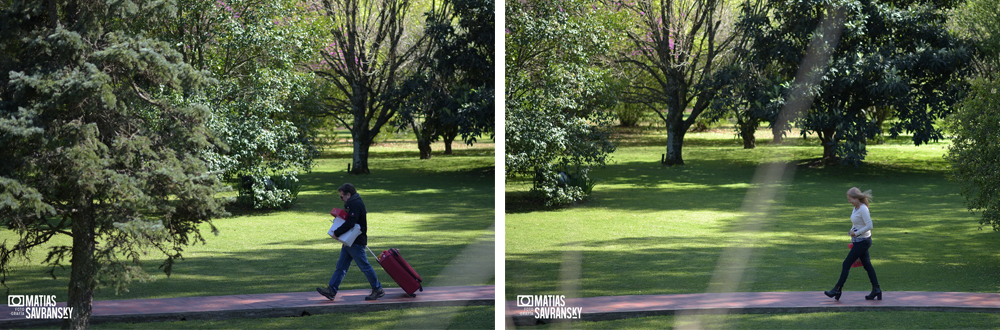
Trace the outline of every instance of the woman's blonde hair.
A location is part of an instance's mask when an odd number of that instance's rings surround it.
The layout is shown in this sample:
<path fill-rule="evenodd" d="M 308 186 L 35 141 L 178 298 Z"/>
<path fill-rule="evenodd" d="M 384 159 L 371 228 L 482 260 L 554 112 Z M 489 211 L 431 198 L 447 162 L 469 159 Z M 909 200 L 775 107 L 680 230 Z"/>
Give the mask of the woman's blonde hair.
<path fill-rule="evenodd" d="M 868 190 L 863 192 L 857 187 L 852 187 L 847 191 L 847 195 L 852 198 L 858 199 L 859 201 L 867 206 L 869 205 L 869 201 L 873 198 L 872 190 Z"/>

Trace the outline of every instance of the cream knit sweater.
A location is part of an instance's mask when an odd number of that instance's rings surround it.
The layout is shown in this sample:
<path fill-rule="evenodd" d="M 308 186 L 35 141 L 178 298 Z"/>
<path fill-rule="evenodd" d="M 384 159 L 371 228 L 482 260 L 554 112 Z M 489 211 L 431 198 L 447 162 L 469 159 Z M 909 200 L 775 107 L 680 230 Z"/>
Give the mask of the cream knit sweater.
<path fill-rule="evenodd" d="M 850 218 L 853 226 L 851 230 L 855 232 L 855 239 L 860 240 L 871 237 L 871 232 L 873 225 L 867 205 L 862 204 L 853 210 Z"/>

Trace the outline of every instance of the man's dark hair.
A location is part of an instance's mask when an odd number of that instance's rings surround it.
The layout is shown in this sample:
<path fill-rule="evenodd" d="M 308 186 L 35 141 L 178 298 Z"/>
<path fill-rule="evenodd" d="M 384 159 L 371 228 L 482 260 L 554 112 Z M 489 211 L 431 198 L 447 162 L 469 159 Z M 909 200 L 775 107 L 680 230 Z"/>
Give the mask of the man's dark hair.
<path fill-rule="evenodd" d="M 353 184 L 349 183 L 344 183 L 343 185 L 338 188 L 338 191 L 352 195 L 352 196 L 357 194 L 357 192 Z"/>

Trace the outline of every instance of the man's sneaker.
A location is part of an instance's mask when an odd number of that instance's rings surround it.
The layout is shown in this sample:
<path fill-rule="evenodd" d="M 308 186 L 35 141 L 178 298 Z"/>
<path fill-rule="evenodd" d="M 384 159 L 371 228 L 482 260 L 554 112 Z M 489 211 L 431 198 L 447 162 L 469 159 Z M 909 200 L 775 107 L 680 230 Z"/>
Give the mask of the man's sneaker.
<path fill-rule="evenodd" d="M 375 300 L 384 296 L 385 294 L 383 289 L 381 288 L 377 288 L 379 289 L 373 289 L 370 295 L 366 297 L 365 296 L 365 300 Z"/>
<path fill-rule="evenodd" d="M 317 287 L 316 291 L 330 300 L 334 300 L 337 292 L 333 292 L 333 290 L 328 288 Z"/>

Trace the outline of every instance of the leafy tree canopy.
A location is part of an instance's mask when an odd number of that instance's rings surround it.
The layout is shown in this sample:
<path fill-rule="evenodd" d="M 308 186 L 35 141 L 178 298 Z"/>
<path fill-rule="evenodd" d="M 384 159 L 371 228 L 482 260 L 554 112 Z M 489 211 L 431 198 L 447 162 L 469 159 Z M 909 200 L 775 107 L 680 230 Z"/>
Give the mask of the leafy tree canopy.
<path fill-rule="evenodd" d="M 953 119 L 956 133 L 946 158 L 951 162 L 954 177 L 962 186 L 961 194 L 966 198 L 966 203 L 970 211 L 982 211 L 981 226 L 991 226 L 995 231 L 1000 231 L 1000 182 L 1000 142 L 1000 107 L 1000 84 L 996 81 L 979 80 L 974 83 L 970 96 L 963 101 Z"/>
<path fill-rule="evenodd" d="M 951 132 L 955 135 L 946 158 L 951 162 L 954 178 L 962 187 L 961 193 L 965 198 L 970 211 L 983 213 L 979 224 L 1000 231 L 1000 182 L 1000 146 L 997 142 L 1000 138 L 1000 80 L 997 70 L 1000 66 L 1000 11 L 996 11 L 997 2 L 989 0 L 970 0 L 956 10 L 952 22 L 959 33 L 970 37 L 974 42 L 977 51 L 975 65 L 977 78 L 971 81 L 972 91 L 958 107 L 956 113 L 947 121 Z"/>
<path fill-rule="evenodd" d="M 218 83 L 208 87 L 206 101 L 213 109 L 210 126 L 230 148 L 211 163 L 222 172 L 224 179 L 237 184 L 240 204 L 255 208 L 281 208 L 290 206 L 297 193 L 297 172 L 309 169 L 316 152 L 309 139 L 314 122 L 303 116 L 296 116 L 293 110 L 310 91 L 307 86 L 313 75 L 299 66 L 318 57 L 322 42 L 314 36 L 324 33 L 318 12 L 298 1 L 222 0 L 214 1 L 178 0 L 176 17 L 167 24 L 151 27 L 146 31 L 176 46 L 186 62 L 211 73 Z"/>
<path fill-rule="evenodd" d="M 522 174 L 535 175 L 534 191 L 542 196 L 547 204 L 564 204 L 582 199 L 592 184 L 587 174 L 589 167 L 603 165 L 614 148 L 609 139 L 612 115 L 605 110 L 615 103 L 609 83 L 611 76 L 599 57 L 608 47 L 607 43 L 612 32 L 600 21 L 602 9 L 584 1 L 515 1 L 507 4 L 506 11 L 507 26 L 506 43 L 506 154 L 505 173 L 509 175 Z"/>
<path fill-rule="evenodd" d="M 421 159 L 431 158 L 431 143 L 442 137 L 445 143 L 445 154 L 450 154 L 452 141 L 460 134 L 465 142 L 471 145 L 483 134 L 493 135 L 494 107 L 493 16 L 494 4 L 493 0 L 447 0 L 427 12 L 424 33 L 427 39 L 416 59 L 418 67 L 395 92 L 405 96 L 395 122 L 400 129 L 411 128 L 416 136 Z"/>
<path fill-rule="evenodd" d="M 894 137 L 904 133 L 912 133 L 913 142 L 917 145 L 942 138 L 941 130 L 933 123 L 951 113 L 951 106 L 962 98 L 965 85 L 962 79 L 967 72 L 971 54 L 968 43 L 947 31 L 945 24 L 947 9 L 940 5 L 953 5 L 948 1 L 896 1 L 810 0 L 802 1 L 766 0 L 766 10 L 745 15 L 742 23 L 752 35 L 753 68 L 765 68 L 765 75 L 787 91 L 799 68 L 821 20 L 837 11 L 845 15 L 841 36 L 832 49 L 830 60 L 821 66 L 822 78 L 818 85 L 807 87 L 814 98 L 811 108 L 798 116 L 797 122 L 805 134 L 813 132 L 818 134 L 823 145 L 825 159 L 858 166 L 864 160 L 866 143 L 882 130 L 875 118 L 878 111 L 891 110 L 897 120 L 892 121 L 889 133 Z M 773 102 L 786 102 L 782 97 Z"/>

